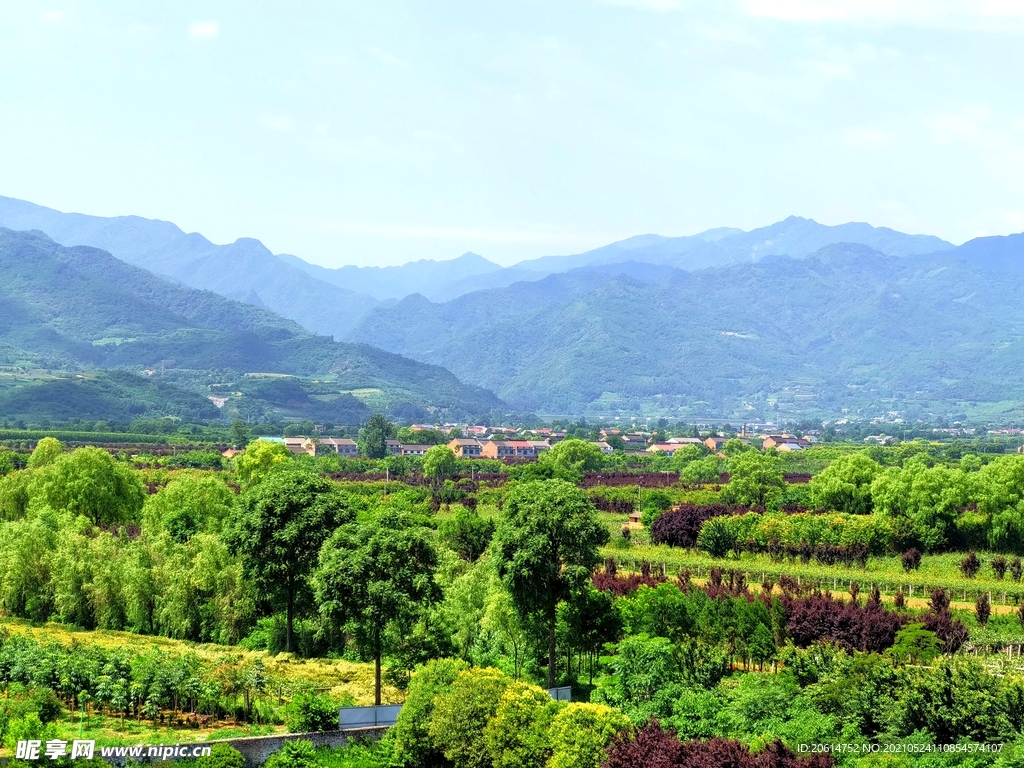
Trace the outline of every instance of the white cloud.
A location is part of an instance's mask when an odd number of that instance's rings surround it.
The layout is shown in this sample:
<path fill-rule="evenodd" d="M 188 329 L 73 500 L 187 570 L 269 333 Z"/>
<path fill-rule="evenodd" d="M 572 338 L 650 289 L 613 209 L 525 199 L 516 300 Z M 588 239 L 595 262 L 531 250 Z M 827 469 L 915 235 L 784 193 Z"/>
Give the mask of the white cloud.
<path fill-rule="evenodd" d="M 65 12 L 60 10 L 51 10 L 40 14 L 39 20 L 50 23 L 61 21 L 65 18 Z"/>
<path fill-rule="evenodd" d="M 189 27 L 189 36 L 194 40 L 206 40 L 216 38 L 220 32 L 220 27 L 218 23 L 210 21 L 198 21 L 192 23 Z"/>
<path fill-rule="evenodd" d="M 867 148 L 882 148 L 892 145 L 900 138 L 899 134 L 868 127 L 854 127 L 846 130 L 843 135 L 843 141 L 847 146 Z"/>
<path fill-rule="evenodd" d="M 294 129 L 294 124 L 291 118 L 285 115 L 269 117 L 262 117 L 263 125 L 272 130 L 283 132 L 288 132 Z"/>

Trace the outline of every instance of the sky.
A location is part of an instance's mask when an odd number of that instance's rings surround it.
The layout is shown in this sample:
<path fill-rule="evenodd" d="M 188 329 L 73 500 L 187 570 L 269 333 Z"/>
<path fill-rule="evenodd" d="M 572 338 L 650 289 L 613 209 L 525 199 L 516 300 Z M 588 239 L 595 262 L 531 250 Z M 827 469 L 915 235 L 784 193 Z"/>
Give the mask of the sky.
<path fill-rule="evenodd" d="M 8 1 L 0 18 L 0 193 L 70 212 L 164 218 L 221 244 L 246 236 L 323 266 L 397 264 L 424 258 L 448 259 L 470 250 L 503 264 L 544 255 L 575 253 L 641 233 L 683 235 L 722 225 L 750 229 L 798 214 L 830 225 L 855 220 L 962 242 L 975 236 L 1024 231 L 1024 0 L 590 0 L 490 2 L 304 2 L 139 2 L 54 0 L 42 3 Z"/>

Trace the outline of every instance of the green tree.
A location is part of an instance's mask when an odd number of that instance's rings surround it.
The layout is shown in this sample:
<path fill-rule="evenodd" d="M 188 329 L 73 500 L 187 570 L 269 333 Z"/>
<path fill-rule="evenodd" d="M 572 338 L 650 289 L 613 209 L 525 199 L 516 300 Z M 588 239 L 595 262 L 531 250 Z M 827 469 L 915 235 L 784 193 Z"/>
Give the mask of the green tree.
<path fill-rule="evenodd" d="M 777 456 L 771 453 L 763 453 L 755 451 L 750 451 L 737 454 L 728 461 L 730 480 L 722 493 L 723 499 L 728 503 L 735 503 L 750 506 L 767 506 L 780 497 L 785 487 L 783 471 Z"/>
<path fill-rule="evenodd" d="M 604 466 L 605 456 L 596 445 L 584 440 L 572 437 L 564 439 L 556 444 L 549 450 L 542 452 L 538 460 L 542 464 L 550 466 L 557 477 L 572 481 L 578 481 L 584 473 L 598 471 Z"/>
<path fill-rule="evenodd" d="M 87 447 L 61 454 L 50 464 L 44 467 L 34 479 L 30 488 L 30 496 L 34 497 L 38 494 L 51 509 L 86 516 L 96 525 L 137 521 L 145 499 L 145 489 L 138 474 L 125 465 L 114 460 L 108 452 L 98 448 Z"/>
<path fill-rule="evenodd" d="M 460 508 L 456 513 L 454 519 L 443 522 L 440 528 L 440 534 L 443 541 L 462 558 L 471 563 L 476 561 L 486 550 L 493 536 L 495 529 L 495 523 L 491 520 L 482 518 L 475 510 Z"/>
<path fill-rule="evenodd" d="M 284 604 L 286 612 L 286 651 L 293 651 L 293 626 L 296 598 L 306 588 L 321 546 L 337 525 L 350 521 L 353 516 L 341 495 L 330 481 L 314 473 L 300 470 L 274 472 L 244 493 L 231 532 L 232 549 L 242 555 L 245 572 L 261 593 Z"/>
<path fill-rule="evenodd" d="M 251 433 L 249 428 L 245 421 L 241 419 L 235 419 L 231 425 L 231 437 L 232 445 L 237 449 L 245 449 L 251 439 Z"/>
<path fill-rule="evenodd" d="M 457 469 L 457 459 L 452 449 L 445 445 L 435 445 L 424 454 L 422 471 L 425 478 L 429 478 L 435 487 L 439 487 L 446 480 L 455 476 Z"/>
<path fill-rule="evenodd" d="M 584 491 L 563 480 L 524 482 L 509 490 L 493 543 L 498 573 L 522 615 L 533 618 L 546 628 L 548 636 L 548 688 L 555 686 L 557 608 L 560 602 L 571 599 L 586 586 L 593 570 L 600 561 L 598 547 L 609 540 L 607 529 L 598 520 L 595 509 Z"/>
<path fill-rule="evenodd" d="M 923 623 L 913 623 L 905 625 L 897 634 L 894 643 L 887 652 L 901 663 L 928 664 L 935 658 L 942 654 L 942 644 L 933 632 L 926 630 Z"/>
<path fill-rule="evenodd" d="M 671 463 L 672 468 L 676 471 L 681 471 L 690 464 L 704 458 L 707 453 L 706 449 L 702 446 L 694 444 L 686 444 L 675 450 L 672 456 Z"/>
<path fill-rule="evenodd" d="M 834 460 L 821 472 L 813 477 L 810 483 L 810 490 L 812 502 L 816 507 L 854 514 L 869 514 L 872 510 L 871 484 L 882 468 L 877 463 L 864 453 L 855 453 L 842 456 Z"/>
<path fill-rule="evenodd" d="M 374 459 L 383 459 L 388 455 L 387 440 L 395 438 L 397 433 L 396 425 L 388 421 L 384 415 L 377 413 L 371 416 L 359 432 L 357 441 L 362 455 Z"/>
<path fill-rule="evenodd" d="M 361 651 L 371 656 L 375 664 L 375 704 L 381 704 L 381 661 L 389 627 L 400 639 L 423 609 L 440 599 L 440 591 L 434 579 L 437 557 L 426 530 L 415 523 L 408 513 L 386 509 L 372 521 L 345 525 L 339 528 L 323 546 L 315 579 L 315 591 L 321 614 L 331 627 L 351 631 Z"/>
<path fill-rule="evenodd" d="M 688 462 L 680 471 L 680 480 L 685 483 L 695 484 L 716 482 L 724 470 L 722 460 L 715 456 L 707 456 Z"/>
<path fill-rule="evenodd" d="M 63 447 L 58 439 L 51 437 L 44 437 L 37 444 L 29 458 L 28 463 L 28 468 L 38 468 L 50 465 L 63 453 Z"/>
<path fill-rule="evenodd" d="M 150 533 L 165 530 L 178 542 L 184 542 L 201 531 L 219 534 L 224 521 L 230 517 L 235 505 L 235 495 L 220 479 L 210 476 L 186 476 L 171 481 L 162 490 L 146 499 L 143 514 L 144 526 Z"/>
<path fill-rule="evenodd" d="M 287 448 L 281 443 L 264 440 L 256 440 L 248 445 L 244 451 L 235 457 L 234 462 L 236 473 L 245 488 L 257 484 L 273 471 L 287 466 L 292 456 Z"/>

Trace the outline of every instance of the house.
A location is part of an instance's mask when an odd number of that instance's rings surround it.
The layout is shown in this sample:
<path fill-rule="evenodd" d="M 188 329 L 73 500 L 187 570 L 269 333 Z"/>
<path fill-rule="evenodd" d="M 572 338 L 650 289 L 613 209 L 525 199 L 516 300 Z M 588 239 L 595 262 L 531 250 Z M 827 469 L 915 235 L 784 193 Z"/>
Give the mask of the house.
<path fill-rule="evenodd" d="M 425 444 L 421 445 L 417 444 L 402 444 L 400 447 L 400 456 L 422 456 L 434 446 L 429 444 Z"/>
<path fill-rule="evenodd" d="M 717 452 L 721 450 L 727 441 L 726 438 L 715 436 L 711 436 L 703 441 L 704 445 L 712 452 Z"/>
<path fill-rule="evenodd" d="M 318 446 L 324 450 L 331 450 L 340 455 L 351 457 L 356 457 L 359 453 L 358 447 L 355 441 L 350 438 L 322 438 L 317 441 Z"/>
<path fill-rule="evenodd" d="M 540 453 L 551 448 L 550 443 L 546 440 L 531 440 L 527 441 L 533 448 L 536 454 Z"/>
<path fill-rule="evenodd" d="M 647 439 L 646 435 L 638 434 L 624 434 L 622 437 L 624 444 L 626 450 L 644 450 L 647 446 Z"/>
<path fill-rule="evenodd" d="M 222 457 L 229 460 L 233 458 L 242 452 L 241 450 L 229 448 L 222 452 Z"/>
<path fill-rule="evenodd" d="M 800 451 L 804 449 L 804 446 L 796 442 L 784 442 L 774 446 L 777 452 L 787 452 Z"/>
<path fill-rule="evenodd" d="M 386 448 L 389 455 L 401 455 L 401 445 L 397 439 L 386 439 Z"/>
<path fill-rule="evenodd" d="M 482 445 L 478 440 L 470 438 L 455 438 L 448 443 L 449 446 L 458 458 L 477 458 L 481 457 Z"/>
<path fill-rule="evenodd" d="M 665 441 L 669 444 L 682 445 L 703 445 L 704 441 L 697 437 L 673 437 Z"/>
<path fill-rule="evenodd" d="M 647 447 L 647 452 L 652 454 L 657 452 L 661 452 L 669 455 L 669 456 L 673 455 L 676 450 L 683 447 L 682 445 L 669 443 L 657 443 Z"/>
<path fill-rule="evenodd" d="M 769 435 L 765 437 L 762 443 L 762 448 L 766 450 L 770 448 L 777 448 L 781 445 L 787 443 L 798 445 L 802 448 L 809 445 L 809 441 L 787 434 L 781 434 L 777 435 Z"/>
<path fill-rule="evenodd" d="M 602 441 L 592 441 L 591 444 L 597 446 L 602 453 L 610 455 L 610 454 L 614 453 L 614 449 L 606 442 Z"/>
<path fill-rule="evenodd" d="M 515 448 L 506 441 L 492 439 L 481 442 L 481 457 L 493 459 L 515 458 Z"/>
<path fill-rule="evenodd" d="M 285 437 L 283 442 L 286 448 L 293 454 L 307 454 L 314 457 L 316 453 L 316 442 L 310 438 L 302 437 Z"/>

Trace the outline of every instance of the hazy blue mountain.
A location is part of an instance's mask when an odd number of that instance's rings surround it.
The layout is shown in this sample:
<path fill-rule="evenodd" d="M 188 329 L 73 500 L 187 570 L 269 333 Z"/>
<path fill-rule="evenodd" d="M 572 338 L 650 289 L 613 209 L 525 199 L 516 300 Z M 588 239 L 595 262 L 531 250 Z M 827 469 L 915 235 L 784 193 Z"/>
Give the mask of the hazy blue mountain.
<path fill-rule="evenodd" d="M 692 236 L 671 238 L 652 234 L 637 236 L 574 256 L 550 256 L 519 263 L 515 267 L 545 273 L 560 272 L 575 268 L 626 261 L 634 261 L 668 265 L 690 270 L 736 263 L 753 262 L 769 255 L 786 255 L 799 258 L 804 257 L 828 245 L 838 243 L 859 243 L 890 256 L 903 256 L 936 252 L 954 246 L 936 237 L 925 235 L 908 235 L 883 227 L 874 227 L 865 223 L 851 223 L 835 226 L 822 225 L 812 220 L 791 216 L 783 221 L 747 232 L 728 228 L 715 229 Z"/>
<path fill-rule="evenodd" d="M 980 267 L 993 270 L 1020 274 L 1024 272 L 1024 233 L 1005 236 L 980 237 L 969 241 L 949 252 L 949 254 Z"/>
<path fill-rule="evenodd" d="M 62 247 L 41 233 L 0 231 L 0 365 L 16 372 L 34 369 L 66 373 L 111 369 L 140 373 L 148 369 L 163 380 L 204 395 L 226 395 L 233 404 L 233 392 L 241 392 L 258 406 L 344 423 L 369 412 L 368 407 L 424 413 L 430 407 L 456 413 L 482 414 L 502 405 L 492 393 L 460 383 L 450 372 L 361 344 L 340 343 L 314 334 L 268 310 L 163 280 L 91 246 Z M 287 384 L 259 384 L 259 379 L 290 377 Z"/>
<path fill-rule="evenodd" d="M 106 250 L 121 260 L 192 287 L 213 291 L 225 297 L 268 308 L 318 333 L 341 337 L 369 309 L 378 303 L 371 297 L 320 281 L 295 266 L 279 259 L 256 239 L 242 238 L 229 245 L 215 245 L 198 233 L 187 234 L 172 223 L 131 216 L 108 218 L 61 212 L 15 199 L 0 196 L 0 226 L 16 230 L 40 230 L 57 242 L 66 245 L 86 245 Z"/>
<path fill-rule="evenodd" d="M 417 292 L 432 299 L 450 295 L 452 286 L 477 277 L 502 272 L 502 267 L 474 253 L 468 252 L 457 258 L 445 261 L 422 260 L 398 266 L 382 267 L 367 267 L 345 266 L 334 270 L 307 263 L 298 257 L 285 254 L 279 255 L 280 259 L 299 268 L 319 280 L 356 292 L 369 295 L 379 300 L 397 299 Z"/>
<path fill-rule="evenodd" d="M 969 264 L 942 252 L 896 258 L 859 244 L 835 244 L 800 259 L 781 257 L 690 272 L 663 266 L 645 273 L 634 265 L 579 269 L 435 304 L 415 295 L 386 310 L 373 310 L 349 336 L 356 341 L 372 339 L 384 348 L 450 368 L 465 380 L 492 389 L 515 408 L 546 412 L 603 414 L 653 412 L 683 417 L 705 415 L 768 416 L 774 411 L 838 413 L 842 408 L 945 415 L 965 402 L 1024 400 L 1019 368 L 1024 362 L 1024 308 L 1016 298 L 1024 288 L 1024 277 L 1008 276 Z"/>

